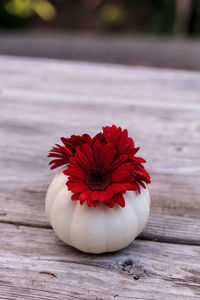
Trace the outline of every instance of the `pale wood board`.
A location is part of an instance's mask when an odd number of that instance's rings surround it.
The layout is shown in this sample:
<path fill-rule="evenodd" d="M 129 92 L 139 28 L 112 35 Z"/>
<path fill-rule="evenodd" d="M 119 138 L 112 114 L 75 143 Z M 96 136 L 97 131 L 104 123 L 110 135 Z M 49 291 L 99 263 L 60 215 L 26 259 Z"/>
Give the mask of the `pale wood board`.
<path fill-rule="evenodd" d="M 0 228 L 3 233 L 0 237 L 1 246 L 0 257 L 0 291 L 6 295 L 15 295 L 14 299 L 58 299 L 144 299 L 198 299 L 200 296 L 200 267 L 197 263 L 200 253 L 200 248 L 197 246 L 169 244 L 156 242 L 137 240 L 128 247 L 118 252 L 101 255 L 91 255 L 82 253 L 70 247 L 66 247 L 55 235 L 52 230 L 48 229 L 34 228 L 21 226 L 17 227 L 9 224 L 0 224 Z"/>
<path fill-rule="evenodd" d="M 5 282 L 7 277 L 10 284 L 3 284 L 0 279 L 0 300 L 6 292 L 11 293 L 4 299 L 61 299 L 63 292 L 66 299 L 151 299 L 200 298 L 198 291 L 200 287 L 199 267 L 200 223 L 200 166 L 199 162 L 200 152 L 200 73 L 170 70 L 166 70 L 50 60 L 0 56 L 0 165 L 1 169 L 0 210 L 1 245 L 0 264 L 5 261 L 0 277 Z M 90 266 L 90 255 L 85 266 L 57 263 L 55 259 L 64 253 L 66 262 L 75 259 L 79 261 L 84 255 L 64 245 L 55 237 L 48 224 L 44 214 L 44 204 L 45 192 L 54 172 L 50 172 L 48 167 L 47 152 L 54 143 L 59 141 L 59 137 L 86 132 L 94 135 L 104 125 L 114 123 L 128 129 L 130 134 L 141 148 L 139 154 L 147 159 L 147 167 L 152 177 L 152 183 L 149 187 L 152 201 L 150 219 L 144 231 L 139 237 L 142 241 L 137 240 L 129 248 L 122 251 L 124 258 L 136 252 L 136 257 L 144 258 L 143 268 L 147 268 L 151 274 L 155 264 L 166 272 L 166 278 L 159 272 L 147 279 L 134 280 L 134 285 L 122 287 L 119 282 L 124 280 L 123 275 L 109 270 L 103 265 L 100 272 L 101 283 L 98 288 L 98 265 Z M 39 255 L 41 266 L 45 266 L 45 255 L 50 256 L 47 267 L 50 271 L 55 268 L 64 278 L 60 282 L 51 275 L 34 273 L 37 266 L 37 259 Z M 80 286 L 79 281 L 84 276 L 89 278 L 88 283 Z M 111 254 L 109 260 L 114 262 L 119 253 Z M 113 284 L 113 290 L 108 289 L 109 276 Z M 86 294 L 86 290 L 94 288 L 96 293 Z M 15 225 L 21 225 L 23 233 L 16 230 Z M 73 280 L 63 275 L 73 272 Z M 114 298 L 112 292 L 119 289 L 119 295 Z M 30 289 L 32 279 L 35 284 L 34 290 Z M 104 260 L 106 256 L 102 255 L 95 258 Z M 51 286 L 51 280 L 56 280 L 55 285 Z M 40 284 L 45 275 L 45 284 Z M 163 243 L 147 241 L 153 239 Z M 17 286 L 17 277 L 21 279 Z M 53 253 L 50 246 L 53 242 Z M 104 295 L 99 293 L 104 289 Z M 178 280 L 175 274 L 179 273 Z M 191 277 L 189 269 L 193 272 Z M 166 251 L 168 256 L 163 256 Z M 91 275 L 94 281 L 92 285 Z M 44 239 L 47 234 L 48 240 Z M 77 291 L 78 295 L 73 294 Z"/>

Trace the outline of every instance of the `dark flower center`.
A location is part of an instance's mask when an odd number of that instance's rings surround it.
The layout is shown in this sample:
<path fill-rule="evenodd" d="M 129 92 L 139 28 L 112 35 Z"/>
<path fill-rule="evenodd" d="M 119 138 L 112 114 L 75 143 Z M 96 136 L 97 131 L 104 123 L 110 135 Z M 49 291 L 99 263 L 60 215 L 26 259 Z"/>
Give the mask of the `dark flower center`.
<path fill-rule="evenodd" d="M 97 167 L 91 170 L 90 170 L 86 177 L 86 183 L 91 190 L 95 190 L 99 191 L 104 190 L 110 185 L 111 181 L 111 177 L 110 173 L 106 172 L 104 169 L 98 168 Z"/>

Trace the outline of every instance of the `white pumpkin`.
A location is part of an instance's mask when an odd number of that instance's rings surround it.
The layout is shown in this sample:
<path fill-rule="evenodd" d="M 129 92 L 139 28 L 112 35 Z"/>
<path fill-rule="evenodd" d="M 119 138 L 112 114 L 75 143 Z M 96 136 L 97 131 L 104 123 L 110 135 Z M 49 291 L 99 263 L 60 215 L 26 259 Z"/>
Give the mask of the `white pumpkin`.
<path fill-rule="evenodd" d="M 99 253 L 115 251 L 128 246 L 142 231 L 148 219 L 150 208 L 150 198 L 148 190 L 141 187 L 141 193 L 134 191 L 127 191 L 124 196 L 126 205 L 123 209 L 120 205 L 116 205 L 112 208 L 107 207 L 104 203 L 100 203 L 97 207 L 88 207 L 85 203 L 82 207 L 79 201 L 71 201 L 71 193 L 66 186 L 67 176 L 60 170 L 53 179 L 48 189 L 46 197 L 46 215 L 55 232 L 60 239 L 66 243 L 82 251 L 90 253 Z"/>

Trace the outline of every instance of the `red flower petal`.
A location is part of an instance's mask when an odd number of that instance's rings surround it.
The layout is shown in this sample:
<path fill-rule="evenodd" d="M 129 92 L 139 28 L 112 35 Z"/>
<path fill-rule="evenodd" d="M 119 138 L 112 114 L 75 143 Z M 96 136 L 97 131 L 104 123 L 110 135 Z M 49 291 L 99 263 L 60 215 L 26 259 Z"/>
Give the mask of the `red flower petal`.
<path fill-rule="evenodd" d="M 73 194 L 71 197 L 72 200 L 74 201 L 79 199 L 79 194 Z"/>
<path fill-rule="evenodd" d="M 83 144 L 82 147 L 82 149 L 85 155 L 89 161 L 91 165 L 92 164 L 93 166 L 94 162 L 94 157 L 92 149 L 89 144 Z"/>
<path fill-rule="evenodd" d="M 127 188 L 127 190 L 137 190 L 138 188 L 138 184 L 135 182 L 131 183 L 125 183 L 125 184 Z"/>
<path fill-rule="evenodd" d="M 113 182 L 120 182 L 128 180 L 128 179 L 130 176 L 130 171 L 131 167 L 130 163 L 125 163 L 123 164 L 119 167 L 116 169 L 115 170 L 112 174 L 112 178 Z"/>
<path fill-rule="evenodd" d="M 103 147 L 103 144 L 98 140 L 96 140 L 93 147 L 95 160 L 96 165 L 98 166 L 100 165 L 101 151 Z"/>
<path fill-rule="evenodd" d="M 103 167 L 106 169 L 110 167 L 110 165 L 112 162 L 117 152 L 116 150 L 111 150 L 107 152 L 104 157 Z"/>
<path fill-rule="evenodd" d="M 115 202 L 116 203 L 120 205 L 122 207 L 126 206 L 125 205 L 125 201 L 123 195 L 119 194 L 115 194 L 113 198 Z"/>
<path fill-rule="evenodd" d="M 104 192 L 102 191 L 94 191 L 93 193 L 92 191 L 91 198 L 92 200 L 96 200 L 100 199 Z"/>
<path fill-rule="evenodd" d="M 90 196 L 91 195 L 91 191 L 88 189 L 80 193 L 79 198 L 80 201 L 87 200 Z"/>
<path fill-rule="evenodd" d="M 93 205 L 93 201 L 90 199 L 89 199 L 86 201 L 88 206 L 91 207 Z"/>
<path fill-rule="evenodd" d="M 93 206 L 96 207 L 98 206 L 99 202 L 97 201 L 93 201 Z"/>
<path fill-rule="evenodd" d="M 54 169 L 58 167 L 68 163 L 66 160 L 62 159 L 58 160 L 57 158 L 56 160 L 52 160 L 49 164 L 49 165 L 53 164 L 52 165 L 50 169 Z"/>
<path fill-rule="evenodd" d="M 82 179 L 84 180 L 85 176 L 85 174 L 83 170 L 77 165 L 69 165 L 68 168 L 63 171 L 64 175 L 73 176 L 77 178 Z"/>
<path fill-rule="evenodd" d="M 100 199 L 99 197 L 99 202 L 103 202 L 107 199 L 111 198 L 113 196 L 113 192 L 112 191 L 107 189 L 108 190 L 106 190 L 102 193 Z"/>
<path fill-rule="evenodd" d="M 122 155 L 121 155 L 111 164 L 110 168 L 112 171 L 117 168 L 123 163 L 127 160 L 128 156 L 129 155 L 124 154 Z"/>
<path fill-rule="evenodd" d="M 83 191 L 88 189 L 88 188 L 85 184 L 81 183 L 76 183 L 69 181 L 67 183 L 68 189 L 72 191 L 74 193 L 79 193 Z"/>
<path fill-rule="evenodd" d="M 126 184 L 122 183 L 114 183 L 112 184 L 108 187 L 106 191 L 109 192 L 115 193 L 119 193 L 125 191 L 126 191 L 127 187 L 126 189 Z"/>
<path fill-rule="evenodd" d="M 81 167 L 85 170 L 88 170 L 90 166 L 90 164 L 86 156 L 83 152 L 79 151 L 76 151 L 74 156 L 75 156 L 76 161 L 77 161 L 80 166 Z"/>
<path fill-rule="evenodd" d="M 105 204 L 111 208 L 113 208 L 115 204 L 115 202 L 113 198 L 110 198 L 106 200 L 105 203 Z"/>
<path fill-rule="evenodd" d="M 129 176 L 130 176 L 130 172 L 127 170 L 121 170 L 123 171 L 119 171 L 117 172 L 112 174 L 112 178 L 113 182 L 122 182 L 128 180 Z"/>
<path fill-rule="evenodd" d="M 135 155 L 132 159 L 133 162 L 142 163 L 146 163 L 146 160 L 142 158 L 138 157 L 135 157 Z"/>

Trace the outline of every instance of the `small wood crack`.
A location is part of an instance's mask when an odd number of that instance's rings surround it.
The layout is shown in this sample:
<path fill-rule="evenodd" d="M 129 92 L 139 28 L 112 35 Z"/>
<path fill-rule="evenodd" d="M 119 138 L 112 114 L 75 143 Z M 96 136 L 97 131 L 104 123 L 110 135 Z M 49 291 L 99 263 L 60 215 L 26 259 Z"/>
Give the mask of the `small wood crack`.
<path fill-rule="evenodd" d="M 52 229 L 52 227 L 51 226 L 47 224 L 47 225 L 31 223 L 19 222 L 14 221 L 0 220 L 0 223 L 4 224 L 8 224 L 17 226 L 17 227 L 21 226 L 28 227 L 36 228 L 47 229 Z"/>
<path fill-rule="evenodd" d="M 55 278 L 57 278 L 57 277 L 54 273 L 47 271 L 41 271 L 38 273 L 42 274 L 46 274 L 51 276 Z"/>

